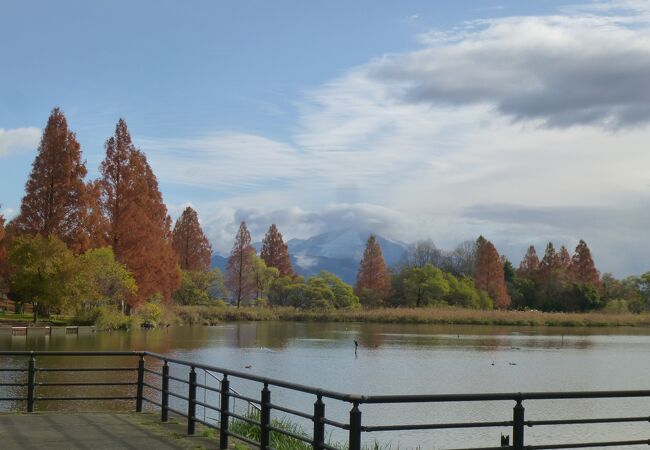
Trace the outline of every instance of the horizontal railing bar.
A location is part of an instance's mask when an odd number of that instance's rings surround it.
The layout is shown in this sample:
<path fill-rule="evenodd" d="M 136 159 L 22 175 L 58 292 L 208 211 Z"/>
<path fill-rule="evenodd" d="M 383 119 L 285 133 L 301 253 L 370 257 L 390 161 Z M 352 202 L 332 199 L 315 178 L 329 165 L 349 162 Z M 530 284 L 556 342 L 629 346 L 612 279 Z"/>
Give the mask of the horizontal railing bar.
<path fill-rule="evenodd" d="M 541 445 L 534 445 L 526 446 L 527 449 L 534 450 L 543 450 L 558 449 L 577 448 L 600 447 L 646 445 L 650 445 L 650 439 L 645 440 L 636 440 L 618 441 L 598 442 L 563 444 Z"/>
<path fill-rule="evenodd" d="M 158 372 L 157 371 L 146 368 L 144 368 L 144 370 L 146 373 L 150 373 L 158 376 L 162 376 L 162 373 Z"/>
<path fill-rule="evenodd" d="M 221 390 L 217 388 L 210 386 L 205 385 L 200 383 L 196 383 L 195 385 L 197 388 L 201 388 L 207 390 L 217 393 L 221 393 Z"/>
<path fill-rule="evenodd" d="M 147 351 L 145 354 L 170 363 L 178 364 L 193 367 L 204 370 L 214 372 L 258 382 L 267 384 L 283 388 L 291 389 L 335 399 L 346 401 L 359 401 L 362 397 L 326 390 L 318 389 L 300 384 L 282 381 L 254 375 L 249 373 L 241 372 L 204 364 L 192 363 L 174 358 L 170 358 L 163 355 Z"/>
<path fill-rule="evenodd" d="M 171 391 L 160 391 L 169 395 L 173 396 L 182 400 L 189 401 L 189 397 L 178 394 Z"/>
<path fill-rule="evenodd" d="M 183 417 L 187 417 L 187 413 L 182 412 L 173 408 L 168 406 L 168 408 L 167 406 L 168 411 L 172 412 Z"/>
<path fill-rule="evenodd" d="M 323 449 L 330 450 L 340 450 L 340 448 L 339 447 L 335 447 L 328 444 L 321 444 L 321 446 Z M 504 449 L 499 449 L 502 450 Z"/>
<path fill-rule="evenodd" d="M 100 372 L 123 371 L 135 371 L 139 370 L 135 367 L 118 367 L 116 368 L 36 368 L 35 370 L 38 372 Z"/>
<path fill-rule="evenodd" d="M 274 432 L 279 433 L 293 438 L 309 444 L 314 445 L 314 443 L 313 439 L 307 438 L 309 437 L 299 435 L 286 430 L 283 430 L 274 426 L 270 425 L 269 425 L 268 429 Z"/>
<path fill-rule="evenodd" d="M 211 410 L 219 412 L 221 411 L 221 409 L 217 407 L 204 402 L 202 402 L 198 400 L 194 400 L 193 403 L 197 405 L 202 406 Z"/>
<path fill-rule="evenodd" d="M 27 397 L 0 397 L 0 401 L 23 401 L 27 400 Z"/>
<path fill-rule="evenodd" d="M 27 372 L 28 370 L 29 369 L 15 368 L 2 368 L 4 369 L 0 369 L 0 372 Z"/>
<path fill-rule="evenodd" d="M 257 447 L 259 448 L 261 444 L 258 442 L 244 436 L 237 433 L 235 433 L 229 430 L 227 434 L 240 440 Z"/>
<path fill-rule="evenodd" d="M 581 424 L 611 423 L 638 422 L 650 422 L 650 417 L 645 416 L 643 417 L 634 417 L 612 418 L 577 419 L 566 419 L 550 420 L 528 421 L 523 422 L 529 427 L 548 425 Z"/>
<path fill-rule="evenodd" d="M 37 386 L 47 387 L 50 386 L 130 386 L 137 385 L 137 382 L 56 382 L 52 383 L 48 382 L 38 382 L 33 384 Z"/>
<path fill-rule="evenodd" d="M 202 424 L 203 425 L 213 429 L 218 430 L 220 429 L 218 425 L 210 423 L 201 419 L 197 417 L 194 417 L 194 420 L 197 422 Z"/>
<path fill-rule="evenodd" d="M 30 355 L 39 356 L 143 356 L 148 352 L 142 351 L 48 351 L 40 351 L 36 350 L 34 351 L 0 351 L 0 356 L 32 356 Z"/>
<path fill-rule="evenodd" d="M 472 428 L 506 427 L 509 427 L 513 425 L 513 421 L 496 421 L 494 422 L 466 422 L 452 423 L 430 424 L 395 425 L 377 426 L 366 426 L 362 427 L 362 431 L 368 432 L 387 431 L 397 431 L 420 430 L 445 429 Z"/>
<path fill-rule="evenodd" d="M 81 396 L 79 397 L 36 397 L 35 400 L 40 401 L 81 401 L 104 400 L 134 400 L 137 398 L 134 396 L 120 396 L 116 397 L 106 396 L 91 397 Z"/>
<path fill-rule="evenodd" d="M 189 384 L 189 381 L 181 378 L 175 377 L 170 375 L 169 374 L 168 379 L 180 382 L 187 384 Z"/>
<path fill-rule="evenodd" d="M 281 411 L 287 413 L 313 421 L 314 420 L 314 416 L 303 412 L 294 410 L 278 405 L 272 403 L 268 405 L 271 409 Z"/>
<path fill-rule="evenodd" d="M 233 412 L 228 412 L 228 416 L 234 418 L 244 421 L 253 425 L 260 426 L 261 426 L 260 422 L 258 422 L 244 416 L 242 416 Z"/>
<path fill-rule="evenodd" d="M 143 400 L 148 402 L 154 405 L 162 408 L 164 406 L 160 403 L 158 403 L 158 402 L 148 398 L 145 396 L 143 396 Z"/>
<path fill-rule="evenodd" d="M 261 401 L 258 399 L 253 398 L 249 397 L 239 394 L 230 391 L 229 396 L 235 398 L 259 405 L 261 405 Z"/>
<path fill-rule="evenodd" d="M 12 387 L 27 386 L 27 383 L 0 383 L 0 386 L 5 386 L 9 387 L 10 386 Z"/>
<path fill-rule="evenodd" d="M 345 430 L 349 430 L 349 424 L 339 422 L 335 421 L 325 418 L 323 418 L 322 422 L 328 425 Z"/>
<path fill-rule="evenodd" d="M 446 449 L 447 450 L 502 450 L 506 449 L 511 448 L 513 448 L 508 446 L 504 447 L 503 446 L 499 447 L 478 447 L 466 448 Z M 530 447 L 526 446 L 525 448 L 527 449 Z"/>
<path fill-rule="evenodd" d="M 145 386 L 149 388 L 153 389 L 159 392 L 162 392 L 162 390 L 161 388 L 150 384 L 146 382 L 143 382 L 143 386 Z M 133 383 L 136 384 L 137 386 L 137 383 Z"/>

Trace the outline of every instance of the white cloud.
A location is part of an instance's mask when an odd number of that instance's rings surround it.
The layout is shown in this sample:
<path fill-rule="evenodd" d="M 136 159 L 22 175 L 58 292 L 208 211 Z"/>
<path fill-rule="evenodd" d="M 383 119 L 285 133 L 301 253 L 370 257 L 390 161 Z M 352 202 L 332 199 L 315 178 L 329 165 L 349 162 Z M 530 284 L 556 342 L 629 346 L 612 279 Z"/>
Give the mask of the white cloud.
<path fill-rule="evenodd" d="M 222 194 L 218 200 L 197 205 L 200 212 L 205 211 L 205 224 L 216 250 L 227 253 L 240 220 L 247 220 L 255 239 L 260 239 L 270 223 L 276 223 L 287 238 L 306 237 L 326 230 L 355 225 L 404 241 L 431 237 L 443 248 L 484 233 L 517 263 L 528 244 L 552 240 L 572 247 L 580 237 L 590 243 L 601 269 L 623 274 L 650 270 L 642 255 L 650 253 L 650 243 L 646 239 L 650 201 L 650 154 L 647 150 L 650 133 L 650 27 L 638 2 L 618 2 L 617 10 L 576 9 L 562 15 L 539 17 L 514 17 L 464 24 L 456 29 L 426 34 L 423 49 L 404 54 L 384 56 L 356 68 L 304 95 L 294 133 L 283 142 L 255 135 L 222 133 L 200 139 L 147 141 L 144 146 L 164 182 L 211 188 Z"/>
<path fill-rule="evenodd" d="M 41 132 L 38 128 L 32 127 L 26 127 L 7 130 L 0 128 L 0 158 L 5 157 L 13 153 L 17 153 L 23 151 L 34 150 L 37 148 L 40 138 Z"/>

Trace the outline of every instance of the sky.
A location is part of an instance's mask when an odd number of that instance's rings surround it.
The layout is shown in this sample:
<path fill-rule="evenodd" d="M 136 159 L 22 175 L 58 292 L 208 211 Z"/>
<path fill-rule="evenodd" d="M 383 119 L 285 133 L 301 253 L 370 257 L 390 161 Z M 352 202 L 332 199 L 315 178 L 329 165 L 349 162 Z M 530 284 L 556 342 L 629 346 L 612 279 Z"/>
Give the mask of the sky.
<path fill-rule="evenodd" d="M 189 204 L 195 208 L 216 252 L 228 253 L 240 220 L 245 220 L 257 240 L 273 222 L 288 240 L 353 225 L 407 243 L 430 238 L 443 249 L 483 234 L 517 265 L 531 243 L 542 253 L 547 241 L 573 249 L 580 238 L 588 242 L 600 271 L 622 276 L 650 271 L 650 46 L 650 3 L 632 0 L 587 2 L 546 0 L 532 1 L 326 1 L 94 1 L 0 0 L 0 210 L 8 219 L 16 215 L 43 127 L 52 108 L 59 105 L 79 139 L 91 178 L 97 177 L 105 143 L 120 116 L 126 119 L 135 144 L 146 153 L 173 219 Z"/>

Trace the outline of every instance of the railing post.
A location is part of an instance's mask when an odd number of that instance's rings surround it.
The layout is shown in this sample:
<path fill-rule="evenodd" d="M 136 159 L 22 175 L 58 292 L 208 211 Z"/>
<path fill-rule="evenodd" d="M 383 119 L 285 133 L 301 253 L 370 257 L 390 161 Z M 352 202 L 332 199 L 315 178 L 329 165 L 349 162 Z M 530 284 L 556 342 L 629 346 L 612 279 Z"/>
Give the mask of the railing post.
<path fill-rule="evenodd" d="M 266 382 L 261 392 L 261 413 L 260 417 L 261 435 L 261 439 L 260 441 L 262 450 L 267 450 L 270 446 L 270 431 L 269 427 L 271 422 L 270 413 L 271 393 L 268 388 L 268 384 Z"/>
<path fill-rule="evenodd" d="M 350 412 L 349 446 L 349 450 L 361 450 L 361 412 L 359 409 L 359 403 L 354 401 L 353 406 Z"/>
<path fill-rule="evenodd" d="M 524 408 L 522 404 L 522 399 L 519 398 L 513 410 L 513 449 L 518 450 L 524 450 Z"/>
<path fill-rule="evenodd" d="M 323 446 L 325 438 L 325 425 L 324 421 L 325 415 L 325 405 L 322 400 L 322 396 L 317 394 L 317 399 L 314 405 L 314 417 L 313 440 L 313 448 L 316 450 L 323 450 Z"/>
<path fill-rule="evenodd" d="M 196 400 L 196 392 L 197 374 L 193 365 L 189 374 L 189 378 L 188 413 L 187 412 L 188 419 L 187 434 L 192 436 L 195 432 Z"/>
<path fill-rule="evenodd" d="M 142 412 L 143 399 L 144 381 L 144 367 L 145 363 L 143 354 L 141 354 L 138 364 L 137 384 L 136 403 L 136 412 Z"/>
<path fill-rule="evenodd" d="M 228 449 L 228 439 L 229 417 L 229 381 L 226 374 L 224 374 L 221 384 L 220 420 L 220 450 L 224 450 Z"/>
<path fill-rule="evenodd" d="M 34 412 L 35 392 L 35 359 L 32 351 L 30 355 L 28 366 L 28 382 L 27 405 L 27 412 Z"/>
<path fill-rule="evenodd" d="M 161 406 L 161 422 L 168 422 L 168 405 L 169 393 L 168 395 L 169 387 L 169 366 L 167 360 L 165 360 L 162 370 L 162 391 Z"/>

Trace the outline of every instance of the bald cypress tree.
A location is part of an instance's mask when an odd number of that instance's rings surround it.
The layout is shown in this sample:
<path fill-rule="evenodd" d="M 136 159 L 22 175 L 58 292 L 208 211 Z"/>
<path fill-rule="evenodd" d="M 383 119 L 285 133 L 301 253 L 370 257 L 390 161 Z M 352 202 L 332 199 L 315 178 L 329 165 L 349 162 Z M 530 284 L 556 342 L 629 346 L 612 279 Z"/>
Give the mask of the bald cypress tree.
<path fill-rule="evenodd" d="M 272 224 L 266 234 L 263 240 L 260 256 L 264 261 L 267 267 L 275 267 L 279 272 L 279 276 L 294 276 L 295 273 L 291 263 L 290 256 L 288 252 L 288 246 L 284 243 L 282 235 L 277 228 L 275 224 Z"/>
<path fill-rule="evenodd" d="M 535 247 L 531 245 L 528 249 L 521 262 L 517 271 L 518 276 L 522 277 L 529 278 L 533 277 L 539 269 L 540 261 L 538 256 L 537 256 Z"/>
<path fill-rule="evenodd" d="M 562 245 L 558 253 L 557 258 L 559 268 L 563 270 L 568 276 L 572 271 L 572 259 L 566 247 Z"/>
<path fill-rule="evenodd" d="M 371 235 L 367 242 L 357 275 L 357 279 L 355 287 L 355 292 L 365 306 L 376 306 L 380 305 L 387 300 L 390 294 L 390 276 L 387 269 L 380 245 L 375 236 Z"/>
<path fill-rule="evenodd" d="M 69 130 L 65 116 L 59 108 L 54 108 L 45 127 L 25 190 L 25 195 L 22 200 L 19 214 L 11 223 L 12 232 L 19 234 L 40 234 L 44 236 L 55 235 L 74 251 L 79 253 L 90 247 L 91 239 L 86 230 L 87 210 L 88 201 L 84 179 L 87 173 L 85 162 L 81 158 L 81 150 L 75 134 Z"/>
<path fill-rule="evenodd" d="M 238 308 L 243 300 L 251 299 L 257 290 L 253 279 L 253 275 L 256 253 L 251 241 L 251 237 L 244 221 L 242 221 L 235 239 L 227 264 L 225 284 L 228 289 L 235 299 Z"/>
<path fill-rule="evenodd" d="M 173 232 L 173 245 L 179 259 L 180 269 L 188 271 L 204 271 L 209 270 L 211 261 L 212 249 L 210 244 L 200 225 L 197 212 L 192 207 L 187 207 L 176 221 Z"/>
<path fill-rule="evenodd" d="M 113 248 L 117 260 L 126 265 L 133 275 L 138 285 L 137 295 L 128 300 L 131 307 L 136 307 L 154 295 L 160 293 L 167 302 L 180 284 L 180 274 L 178 268 L 177 257 L 172 245 L 171 221 L 159 190 L 157 180 L 143 153 L 136 149 L 133 144 L 125 121 L 120 119 L 116 127 L 115 135 L 107 140 L 105 145 L 106 156 L 101 165 L 102 178 L 99 183 L 101 191 L 101 205 L 107 224 L 107 241 Z"/>
<path fill-rule="evenodd" d="M 2 289 L 2 280 L 4 275 L 6 271 L 6 255 L 5 234 L 5 230 L 4 226 L 5 222 L 4 216 L 0 213 L 0 289 Z"/>
<path fill-rule="evenodd" d="M 477 239 L 477 262 L 474 276 L 474 280 L 476 288 L 487 292 L 494 302 L 494 306 L 500 309 L 505 309 L 509 307 L 511 303 L 511 299 L 507 291 L 504 274 L 504 268 L 498 253 L 494 245 L 482 236 Z"/>
<path fill-rule="evenodd" d="M 580 240 L 575 250 L 572 260 L 572 272 L 573 278 L 577 283 L 584 284 L 591 284 L 599 289 L 600 285 L 600 276 L 598 271 L 595 266 L 590 250 L 584 240 Z"/>

